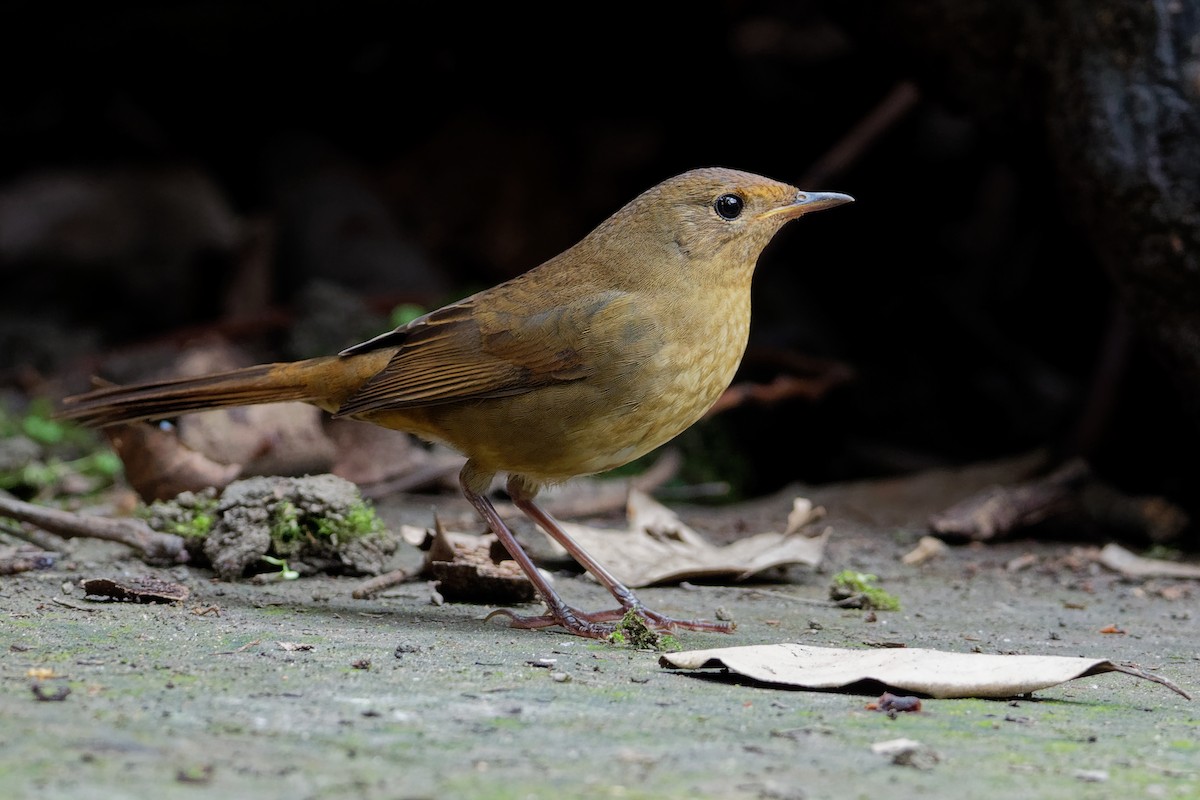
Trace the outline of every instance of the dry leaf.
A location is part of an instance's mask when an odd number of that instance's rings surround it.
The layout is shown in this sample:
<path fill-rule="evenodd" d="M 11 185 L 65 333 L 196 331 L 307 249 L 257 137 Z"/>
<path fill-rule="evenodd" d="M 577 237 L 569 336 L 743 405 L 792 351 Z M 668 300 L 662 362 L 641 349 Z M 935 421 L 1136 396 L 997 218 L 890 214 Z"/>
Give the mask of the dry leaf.
<path fill-rule="evenodd" d="M 857 650 L 808 646 L 796 642 L 669 653 L 660 657 L 661 666 L 692 670 L 720 667 L 762 682 L 809 689 L 843 689 L 868 680 L 896 689 L 938 698 L 972 697 L 1003 698 L 1026 694 L 1073 679 L 1115 671 L 1163 684 L 1189 700 L 1191 696 L 1165 678 L 1101 659 L 1077 657 L 962 653 L 916 648 Z"/>
<path fill-rule="evenodd" d="M 1163 577 L 1200 579 L 1200 565 L 1141 557 L 1116 544 L 1110 543 L 1103 548 L 1099 556 L 1100 563 L 1107 567 L 1124 575 L 1138 578 Z"/>
<path fill-rule="evenodd" d="M 211 486 L 222 488 L 237 478 L 243 468 L 239 464 L 219 463 L 192 449 L 181 441 L 174 432 L 152 424 L 139 422 L 126 425 L 111 426 L 106 432 L 111 445 L 123 462 L 126 479 L 145 502 L 169 499 L 184 491 L 196 491 Z"/>
<path fill-rule="evenodd" d="M 914 549 L 905 554 L 901 560 L 905 565 L 919 565 L 945 553 L 948 547 L 942 540 L 935 537 L 926 535 L 921 538 Z"/>
<path fill-rule="evenodd" d="M 120 581 L 109 579 L 81 579 L 80 584 L 89 599 L 107 598 L 112 600 L 142 603 L 168 603 L 183 602 L 190 595 L 190 590 L 184 585 L 148 576 L 140 576 Z"/>
<path fill-rule="evenodd" d="M 631 489 L 627 505 L 629 528 L 625 530 L 607 530 L 567 522 L 561 523 L 569 535 L 627 586 L 635 587 L 699 577 L 730 577 L 739 581 L 774 567 L 796 564 L 815 566 L 820 563 L 830 528 L 813 536 L 801 531 L 825 513 L 803 498 L 796 498 L 784 533 L 768 532 L 748 537 L 720 547 L 711 544 L 681 521 L 676 514 L 643 492 Z"/>
<path fill-rule="evenodd" d="M 477 535 L 446 531 L 436 519 L 433 531 L 401 525 L 401 538 L 427 552 L 421 574 L 435 582 L 438 595 L 449 602 L 496 603 L 520 603 L 532 601 L 537 596 L 532 584 L 493 534 Z"/>

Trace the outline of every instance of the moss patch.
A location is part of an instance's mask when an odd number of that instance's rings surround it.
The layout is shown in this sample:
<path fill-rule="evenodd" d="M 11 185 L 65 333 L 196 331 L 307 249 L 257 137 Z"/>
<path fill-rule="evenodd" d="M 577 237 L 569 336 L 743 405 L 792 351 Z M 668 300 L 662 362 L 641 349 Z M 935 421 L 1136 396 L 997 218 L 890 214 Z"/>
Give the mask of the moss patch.
<path fill-rule="evenodd" d="M 837 602 L 849 601 L 856 598 L 860 601 L 856 606 L 861 608 L 894 611 L 900 609 L 900 603 L 898 598 L 875 585 L 878 578 L 872 574 L 861 573 L 850 570 L 845 570 L 834 575 L 830 589 L 830 598 Z"/>

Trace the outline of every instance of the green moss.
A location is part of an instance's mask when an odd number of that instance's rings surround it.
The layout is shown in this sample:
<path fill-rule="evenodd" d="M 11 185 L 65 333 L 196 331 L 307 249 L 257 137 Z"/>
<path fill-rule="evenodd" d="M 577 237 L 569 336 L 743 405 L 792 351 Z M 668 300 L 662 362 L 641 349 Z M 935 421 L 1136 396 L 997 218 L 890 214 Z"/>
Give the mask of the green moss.
<path fill-rule="evenodd" d="M 196 493 L 187 492 L 170 501 L 156 501 L 146 506 L 139 507 L 134 513 L 158 531 L 177 535 L 187 539 L 202 539 L 210 533 L 216 521 L 215 513 L 218 502 L 214 490 Z"/>
<path fill-rule="evenodd" d="M 673 651 L 683 649 L 676 637 L 668 633 L 662 633 L 652 630 L 636 610 L 631 609 L 624 615 L 614 631 L 608 637 L 608 641 L 619 646 L 626 646 L 636 649 L 647 649 L 661 651 Z"/>
<path fill-rule="evenodd" d="M 300 523 L 300 513 L 295 504 L 289 501 L 282 501 L 274 506 L 271 513 L 270 526 L 270 535 L 276 552 L 287 553 L 295 551 L 295 543 L 302 538 L 303 533 Z"/>
<path fill-rule="evenodd" d="M 862 599 L 860 607 L 865 608 L 891 611 L 900 610 L 900 603 L 897 597 L 876 586 L 877 575 L 856 572 L 852 570 L 844 570 L 833 576 L 829 597 L 836 602 L 857 597 Z"/>
<path fill-rule="evenodd" d="M 323 515 L 309 514 L 293 503 L 285 500 L 273 506 L 269 523 L 273 552 L 286 556 L 296 554 L 305 540 L 311 538 L 325 540 L 334 545 L 353 538 L 381 532 L 384 528 L 373 507 L 364 500 L 356 503 L 343 511 L 330 511 Z"/>

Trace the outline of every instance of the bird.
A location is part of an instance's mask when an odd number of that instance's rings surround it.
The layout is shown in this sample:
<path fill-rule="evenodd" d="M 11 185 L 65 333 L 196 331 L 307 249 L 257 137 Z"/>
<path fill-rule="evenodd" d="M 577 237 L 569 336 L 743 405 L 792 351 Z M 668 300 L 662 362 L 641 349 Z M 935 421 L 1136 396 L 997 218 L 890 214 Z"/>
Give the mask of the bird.
<path fill-rule="evenodd" d="M 500 608 L 513 628 L 558 627 L 578 636 L 606 639 L 630 611 L 654 631 L 685 630 L 732 632 L 734 625 L 725 621 L 673 618 L 652 610 L 574 540 L 534 499 L 542 487 L 620 467 L 660 447 L 699 420 L 730 384 L 744 354 L 750 330 L 752 277 L 762 252 L 785 224 L 807 214 L 854 201 L 845 193 L 808 191 L 753 173 L 722 167 L 702 167 L 680 173 L 644 190 L 571 247 L 530 270 L 330 356 L 244 367 L 208 375 L 102 387 L 63 398 L 58 416 L 94 427 L 165 419 L 216 408 L 286 401 L 308 402 L 339 418 L 352 418 L 445 444 L 467 457 L 459 476 L 460 490 L 531 582 L 546 608 L 543 614 L 523 615 Z M 557 542 L 614 597 L 619 607 L 589 613 L 569 605 L 539 571 L 488 497 L 496 476 L 503 475 L 511 503 Z"/>

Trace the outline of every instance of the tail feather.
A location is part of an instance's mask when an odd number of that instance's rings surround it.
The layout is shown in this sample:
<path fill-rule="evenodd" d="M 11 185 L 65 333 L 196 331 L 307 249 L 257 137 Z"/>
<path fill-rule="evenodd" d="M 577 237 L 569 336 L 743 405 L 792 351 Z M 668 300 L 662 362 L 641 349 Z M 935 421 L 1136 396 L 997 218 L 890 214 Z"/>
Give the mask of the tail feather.
<path fill-rule="evenodd" d="M 295 364 L 265 364 L 204 376 L 163 380 L 139 384 L 107 386 L 86 393 L 65 398 L 58 418 L 75 420 L 89 426 L 100 427 L 142 420 L 164 419 L 186 413 L 228 407 L 287 401 L 314 401 L 313 382 L 307 370 L 297 369 Z"/>

